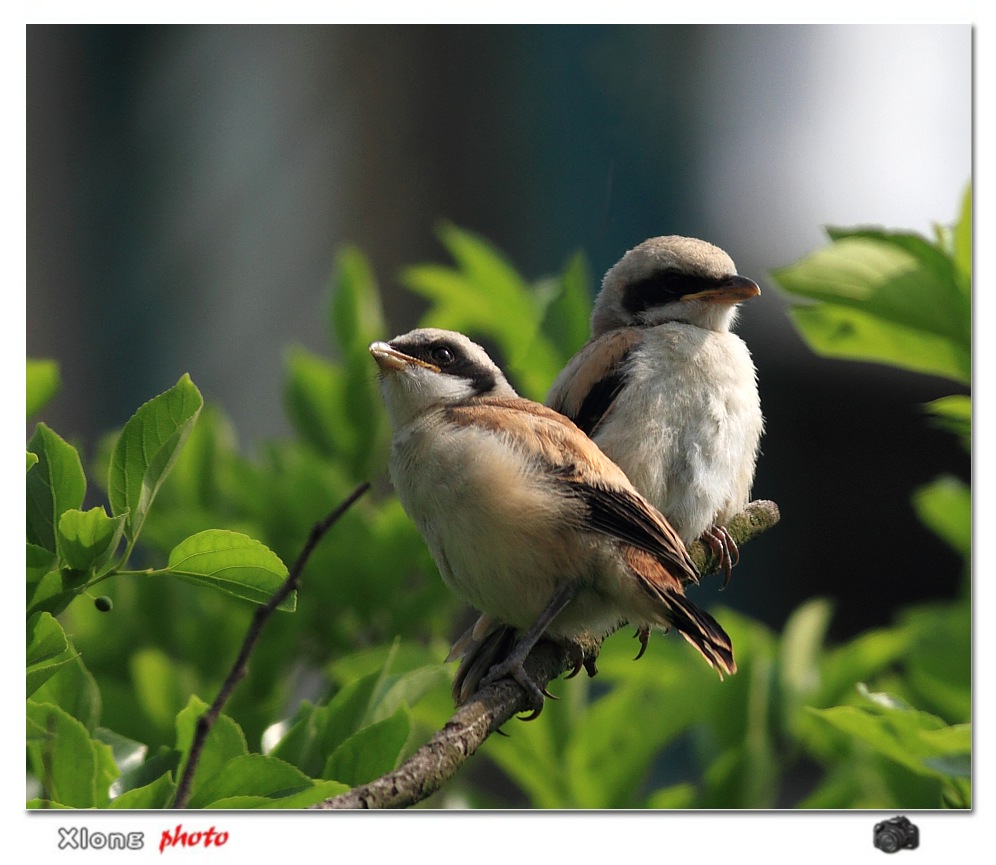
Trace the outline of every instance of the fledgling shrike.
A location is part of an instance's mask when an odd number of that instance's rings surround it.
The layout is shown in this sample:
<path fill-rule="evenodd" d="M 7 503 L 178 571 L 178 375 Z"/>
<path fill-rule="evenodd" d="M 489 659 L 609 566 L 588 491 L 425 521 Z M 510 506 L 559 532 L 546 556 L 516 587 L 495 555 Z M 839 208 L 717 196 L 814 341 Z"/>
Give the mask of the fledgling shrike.
<path fill-rule="evenodd" d="M 755 368 L 745 342 L 731 331 L 739 303 L 759 295 L 757 283 L 738 274 L 733 261 L 724 251 L 704 241 L 678 236 L 650 238 L 626 253 L 606 274 L 591 317 L 591 339 L 571 360 L 552 385 L 545 404 L 571 418 L 626 474 L 635 487 L 664 514 L 686 544 L 700 538 L 718 554 L 727 579 L 739 553 L 725 529 L 726 522 L 748 505 L 763 425 Z"/>
<path fill-rule="evenodd" d="M 682 585 L 698 576 L 681 539 L 655 507 L 640 495 L 624 474 L 575 424 L 554 410 L 518 396 L 484 350 L 461 334 L 437 329 L 421 329 L 369 347 L 381 373 L 381 389 L 393 430 L 389 473 L 403 506 L 423 535 L 444 581 L 456 594 L 482 612 L 480 639 L 471 670 L 460 668 L 467 688 L 510 676 L 529 694 L 534 718 L 542 708 L 544 692 L 524 671 L 523 663 L 534 644 L 544 635 L 583 653 L 625 621 L 643 630 L 675 628 L 721 674 L 736 672 L 730 640 L 719 624 L 685 597 Z"/>

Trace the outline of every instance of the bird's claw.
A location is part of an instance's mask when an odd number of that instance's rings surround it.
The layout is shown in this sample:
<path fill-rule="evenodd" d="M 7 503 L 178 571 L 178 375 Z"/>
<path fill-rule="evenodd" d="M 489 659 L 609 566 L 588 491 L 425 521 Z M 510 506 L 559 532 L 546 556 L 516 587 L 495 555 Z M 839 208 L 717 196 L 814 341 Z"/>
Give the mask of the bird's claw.
<path fill-rule="evenodd" d="M 557 698 L 550 694 L 545 687 L 539 687 L 526 672 L 521 661 L 507 660 L 502 663 L 494 666 L 481 681 L 482 688 L 493 684 L 506 677 L 511 679 L 519 685 L 526 693 L 531 713 L 521 719 L 527 721 L 533 720 L 539 716 L 543 709 L 546 697 Z"/>
<path fill-rule="evenodd" d="M 583 650 L 577 644 L 571 643 L 567 648 L 568 653 L 573 667 L 570 673 L 565 676 L 566 679 L 571 679 L 578 675 L 582 667 L 586 667 L 586 660 Z"/>
<path fill-rule="evenodd" d="M 723 526 L 716 525 L 709 528 L 701 535 L 702 539 L 718 559 L 718 563 L 724 574 L 724 578 L 721 590 L 725 589 L 730 580 L 732 568 L 739 563 L 740 554 L 737 545 L 727 529 Z"/>
<path fill-rule="evenodd" d="M 640 639 L 641 647 L 634 660 L 638 660 L 643 656 L 647 649 L 650 633 L 650 628 L 646 626 L 640 626 L 637 630 L 633 637 Z"/>

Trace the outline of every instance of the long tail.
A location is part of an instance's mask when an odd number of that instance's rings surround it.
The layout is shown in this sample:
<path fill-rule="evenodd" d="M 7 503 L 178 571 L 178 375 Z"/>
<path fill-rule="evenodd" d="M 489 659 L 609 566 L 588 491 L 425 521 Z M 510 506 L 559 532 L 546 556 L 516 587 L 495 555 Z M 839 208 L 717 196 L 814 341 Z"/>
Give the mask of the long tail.
<path fill-rule="evenodd" d="M 696 648 L 713 668 L 717 670 L 722 680 L 724 672 L 732 676 L 736 671 L 732 643 L 729 637 L 720 625 L 711 615 L 694 604 L 683 595 L 668 591 L 662 600 L 670 607 L 670 622 L 686 641 Z"/>
<path fill-rule="evenodd" d="M 634 547 L 629 547 L 624 554 L 632 574 L 651 601 L 649 608 L 644 607 L 647 623 L 666 628 L 673 627 L 693 646 L 697 649 L 722 678 L 724 672 L 732 675 L 736 670 L 731 640 L 716 620 L 685 597 L 681 584 L 661 561 Z"/>

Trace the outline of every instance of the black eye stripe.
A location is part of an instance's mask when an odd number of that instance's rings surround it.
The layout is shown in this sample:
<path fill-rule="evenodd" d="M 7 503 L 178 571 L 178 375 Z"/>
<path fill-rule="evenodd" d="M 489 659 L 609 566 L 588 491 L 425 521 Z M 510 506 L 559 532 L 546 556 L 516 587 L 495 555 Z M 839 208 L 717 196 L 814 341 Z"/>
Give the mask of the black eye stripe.
<path fill-rule="evenodd" d="M 493 370 L 476 362 L 465 354 L 459 346 L 448 342 L 439 341 L 411 344 L 399 341 L 391 344 L 395 349 L 439 368 L 441 373 L 464 379 L 470 382 L 473 390 L 476 394 L 485 394 L 493 390 L 497 384 L 497 376 Z"/>
<path fill-rule="evenodd" d="M 680 298 L 685 295 L 699 292 L 720 286 L 727 280 L 727 276 L 713 277 L 686 274 L 671 269 L 657 272 L 642 280 L 628 284 L 623 291 L 623 308 L 632 315 Z"/>

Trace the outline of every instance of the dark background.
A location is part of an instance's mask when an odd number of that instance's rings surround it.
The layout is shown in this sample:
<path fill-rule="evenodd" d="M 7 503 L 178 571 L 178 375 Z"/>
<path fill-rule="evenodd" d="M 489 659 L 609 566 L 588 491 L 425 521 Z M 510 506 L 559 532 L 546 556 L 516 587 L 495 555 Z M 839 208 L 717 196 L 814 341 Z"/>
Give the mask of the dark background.
<path fill-rule="evenodd" d="M 397 285 L 404 265 L 447 258 L 433 231 L 443 218 L 490 238 L 529 279 L 552 274 L 580 248 L 598 277 L 627 249 L 649 236 L 674 233 L 701 237 L 724 247 L 764 294 L 743 307 L 739 329 L 756 358 L 767 425 L 754 493 L 781 505 L 782 524 L 748 549 L 722 601 L 780 627 L 789 611 L 814 594 L 836 599 L 835 637 L 889 621 L 892 606 L 956 593 L 960 562 L 917 522 L 910 505 L 911 491 L 945 471 L 969 478 L 970 461 L 952 437 L 929 426 L 920 405 L 959 389 L 947 382 L 879 367 L 816 359 L 796 336 L 769 273 L 824 244 L 823 225 L 877 224 L 931 234 L 933 222 L 951 223 L 971 173 L 971 30 L 966 26 L 530 26 L 126 27 L 30 25 L 27 29 L 27 350 L 30 357 L 54 357 L 62 366 L 63 391 L 45 411 L 46 422 L 92 455 L 98 434 L 123 423 L 138 406 L 186 373 L 233 418 L 244 451 L 288 432 L 281 397 L 283 351 L 294 342 L 328 353 L 325 319 L 328 278 L 336 248 L 353 242 L 369 256 L 382 286 L 393 335 L 415 326 L 421 307 Z"/>

